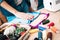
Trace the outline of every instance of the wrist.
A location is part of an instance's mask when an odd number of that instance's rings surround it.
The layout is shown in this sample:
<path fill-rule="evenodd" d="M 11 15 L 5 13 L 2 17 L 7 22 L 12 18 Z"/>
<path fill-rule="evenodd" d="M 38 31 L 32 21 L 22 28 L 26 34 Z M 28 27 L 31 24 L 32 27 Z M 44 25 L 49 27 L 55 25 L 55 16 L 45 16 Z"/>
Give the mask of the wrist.
<path fill-rule="evenodd" d="M 17 15 L 18 11 L 16 11 L 12 14 Z"/>

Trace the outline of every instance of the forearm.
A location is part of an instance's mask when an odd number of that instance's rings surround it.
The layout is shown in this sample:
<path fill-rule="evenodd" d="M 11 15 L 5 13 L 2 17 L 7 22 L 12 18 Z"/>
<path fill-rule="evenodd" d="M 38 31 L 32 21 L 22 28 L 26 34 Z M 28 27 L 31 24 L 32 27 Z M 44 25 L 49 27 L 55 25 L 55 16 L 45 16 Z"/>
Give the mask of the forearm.
<path fill-rule="evenodd" d="M 1 3 L 1 7 L 2 7 L 8 11 L 14 14 L 16 14 L 16 12 L 19 12 L 17 10 L 12 7 L 7 3 L 4 1 Z"/>
<path fill-rule="evenodd" d="M 14 14 L 16 17 L 25 19 L 29 19 L 29 20 L 33 18 L 33 15 L 28 14 L 21 12 L 19 12 L 12 7 L 7 3 L 4 1 L 1 3 L 1 7 L 5 8 L 6 10 Z"/>

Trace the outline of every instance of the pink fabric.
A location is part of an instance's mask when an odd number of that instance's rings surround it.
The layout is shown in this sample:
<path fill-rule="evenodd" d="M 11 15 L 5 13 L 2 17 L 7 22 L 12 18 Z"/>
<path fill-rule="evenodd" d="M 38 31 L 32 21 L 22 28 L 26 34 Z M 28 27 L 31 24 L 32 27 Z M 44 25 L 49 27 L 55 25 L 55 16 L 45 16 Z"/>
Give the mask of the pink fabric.
<path fill-rule="evenodd" d="M 47 16 L 46 19 L 44 19 L 35 26 L 29 25 L 32 29 L 37 28 L 38 28 L 39 24 L 40 24 L 49 17 L 49 12 L 48 14 L 42 13 L 43 14 Z"/>

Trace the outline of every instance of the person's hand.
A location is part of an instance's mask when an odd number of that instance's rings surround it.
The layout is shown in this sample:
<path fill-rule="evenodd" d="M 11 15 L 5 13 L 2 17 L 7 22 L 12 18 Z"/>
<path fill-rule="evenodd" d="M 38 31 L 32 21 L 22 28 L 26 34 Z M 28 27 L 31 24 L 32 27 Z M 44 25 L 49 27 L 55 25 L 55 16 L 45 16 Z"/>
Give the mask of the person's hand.
<path fill-rule="evenodd" d="M 18 11 L 15 15 L 16 17 L 28 20 L 31 20 L 35 17 L 33 15 L 25 13 L 19 12 Z"/>
<path fill-rule="evenodd" d="M 14 23 L 5 23 L 1 25 L 0 28 L 0 29 L 6 27 L 7 26 L 9 26 Z"/>

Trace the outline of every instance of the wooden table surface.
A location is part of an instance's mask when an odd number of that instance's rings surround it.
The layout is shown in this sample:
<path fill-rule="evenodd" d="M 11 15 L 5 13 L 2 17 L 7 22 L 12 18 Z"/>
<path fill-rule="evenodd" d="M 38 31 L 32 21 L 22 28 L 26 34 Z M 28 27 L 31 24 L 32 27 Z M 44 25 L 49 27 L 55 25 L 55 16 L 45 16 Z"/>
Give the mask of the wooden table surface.
<path fill-rule="evenodd" d="M 54 22 L 55 23 L 55 26 L 58 30 L 60 30 L 60 11 L 57 11 L 57 12 L 52 12 L 47 10 L 43 8 L 37 11 L 42 13 L 49 13 L 51 15 L 48 18 L 50 20 L 50 22 Z M 60 33 L 53 33 L 53 40 L 60 40 Z M 39 35 L 37 33 L 31 34 L 28 40 L 34 40 L 35 37 L 38 37 L 37 35 Z M 60 31 L 59 31 L 60 32 Z"/>

